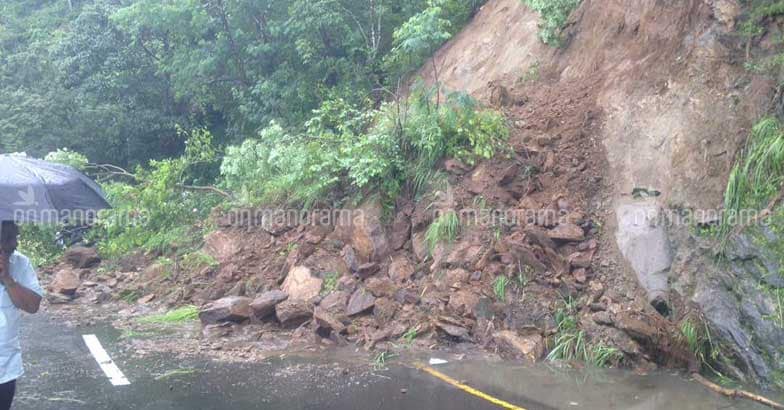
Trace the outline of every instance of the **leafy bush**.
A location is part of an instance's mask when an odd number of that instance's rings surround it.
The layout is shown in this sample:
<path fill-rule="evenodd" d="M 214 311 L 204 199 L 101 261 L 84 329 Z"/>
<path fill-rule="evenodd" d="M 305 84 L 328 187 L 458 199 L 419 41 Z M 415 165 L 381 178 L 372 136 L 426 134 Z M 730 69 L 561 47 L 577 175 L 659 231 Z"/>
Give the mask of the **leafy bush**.
<path fill-rule="evenodd" d="M 274 122 L 264 129 L 257 138 L 247 140 L 239 146 L 228 147 L 220 169 L 226 188 L 240 193 L 240 201 L 251 204 L 276 202 L 299 204 L 308 207 L 319 201 L 341 201 L 347 193 L 379 190 L 387 197 L 395 197 L 417 172 L 429 171 L 443 157 L 457 157 L 471 163 L 478 158 L 490 158 L 497 152 L 505 149 L 508 131 L 505 121 L 499 113 L 481 108 L 465 94 L 450 94 L 444 103 L 433 103 L 433 91 L 417 88 L 406 101 L 386 103 L 378 110 L 363 109 L 340 99 L 325 102 L 306 124 L 306 130 L 301 133 L 290 133 Z"/>
<path fill-rule="evenodd" d="M 572 11 L 580 4 L 581 0 L 523 0 L 525 4 L 540 15 L 542 21 L 539 26 L 540 30 L 539 35 L 541 40 L 546 44 L 553 46 L 559 46 L 561 43 L 561 31 Z"/>

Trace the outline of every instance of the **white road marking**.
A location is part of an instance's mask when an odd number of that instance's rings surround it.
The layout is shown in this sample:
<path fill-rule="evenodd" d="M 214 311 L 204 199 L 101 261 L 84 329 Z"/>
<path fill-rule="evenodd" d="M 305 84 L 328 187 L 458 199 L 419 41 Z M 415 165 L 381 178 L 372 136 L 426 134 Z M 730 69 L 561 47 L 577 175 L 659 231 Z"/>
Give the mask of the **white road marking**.
<path fill-rule="evenodd" d="M 83 335 L 83 339 L 89 350 L 98 363 L 101 368 L 114 386 L 129 385 L 130 383 L 128 380 L 106 352 L 95 335 L 92 334 L 88 335 Z"/>

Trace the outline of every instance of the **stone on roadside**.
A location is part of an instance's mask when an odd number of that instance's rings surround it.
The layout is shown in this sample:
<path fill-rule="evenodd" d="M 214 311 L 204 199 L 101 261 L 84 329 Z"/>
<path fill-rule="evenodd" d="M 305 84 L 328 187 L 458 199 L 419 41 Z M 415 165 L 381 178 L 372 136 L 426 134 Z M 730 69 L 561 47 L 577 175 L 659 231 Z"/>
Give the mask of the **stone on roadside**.
<path fill-rule="evenodd" d="M 547 234 L 550 239 L 564 241 L 571 241 L 576 242 L 581 241 L 585 239 L 585 235 L 583 229 L 575 224 L 569 223 L 560 224 L 553 228 L 548 231 Z"/>
<path fill-rule="evenodd" d="M 289 272 L 280 289 L 287 294 L 289 299 L 304 300 L 308 301 L 314 298 L 320 294 L 323 280 L 319 278 L 312 276 L 310 268 L 302 266 L 294 266 Z"/>
<path fill-rule="evenodd" d="M 533 364 L 542 357 L 544 353 L 544 340 L 541 335 L 537 334 L 522 336 L 511 330 L 505 330 L 494 333 L 493 338 L 500 349 L 512 355 L 517 358 L 523 359 Z"/>
<path fill-rule="evenodd" d="M 50 283 L 49 288 L 51 292 L 71 297 L 75 296 L 76 292 L 80 285 L 80 275 L 78 271 L 71 269 L 63 269 L 56 272 L 53 281 Z"/>
<path fill-rule="evenodd" d="M 101 260 L 96 249 L 80 246 L 76 246 L 71 248 L 70 248 L 65 252 L 64 257 L 71 265 L 73 268 L 82 269 L 92 268 L 101 263 Z"/>
<path fill-rule="evenodd" d="M 376 298 L 366 289 L 360 288 L 354 292 L 349 300 L 346 311 L 347 315 L 352 316 L 365 312 L 374 307 Z"/>
<path fill-rule="evenodd" d="M 275 312 L 275 306 L 289 298 L 288 295 L 284 292 L 280 290 L 271 290 L 264 293 L 257 297 L 251 302 L 250 306 L 254 316 L 259 319 L 265 318 L 271 315 Z"/>
<path fill-rule="evenodd" d="M 281 324 L 287 326 L 295 326 L 303 323 L 312 317 L 313 313 L 313 306 L 307 301 L 299 299 L 288 299 L 275 306 L 276 317 Z"/>
<path fill-rule="evenodd" d="M 252 312 L 250 307 L 251 299 L 247 297 L 235 296 L 229 296 L 214 301 L 202 307 L 199 313 L 199 318 L 203 324 L 210 324 L 226 322 L 241 322 L 250 318 Z"/>

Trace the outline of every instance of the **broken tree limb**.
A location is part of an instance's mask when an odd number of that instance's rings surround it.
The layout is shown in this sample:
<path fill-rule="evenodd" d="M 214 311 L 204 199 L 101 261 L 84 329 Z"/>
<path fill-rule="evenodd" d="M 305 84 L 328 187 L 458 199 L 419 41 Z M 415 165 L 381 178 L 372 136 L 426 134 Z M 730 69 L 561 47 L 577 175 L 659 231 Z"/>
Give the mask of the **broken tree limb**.
<path fill-rule="evenodd" d="M 710 390 L 730 398 L 735 399 L 740 398 L 750 400 L 767 406 L 776 409 L 780 409 L 784 410 L 784 405 L 761 396 L 744 390 L 724 388 L 706 379 L 698 373 L 692 373 L 692 377 L 694 380 Z"/>

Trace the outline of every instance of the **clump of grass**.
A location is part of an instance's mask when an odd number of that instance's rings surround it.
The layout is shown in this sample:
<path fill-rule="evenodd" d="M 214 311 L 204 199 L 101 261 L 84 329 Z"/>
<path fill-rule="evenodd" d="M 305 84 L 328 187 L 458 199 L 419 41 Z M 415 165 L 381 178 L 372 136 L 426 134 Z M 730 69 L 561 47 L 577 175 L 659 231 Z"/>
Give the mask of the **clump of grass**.
<path fill-rule="evenodd" d="M 119 295 L 118 296 L 119 299 L 125 301 L 125 302 L 130 304 L 134 303 L 142 296 L 140 292 L 136 290 L 126 289 L 122 291 L 121 291 Z"/>
<path fill-rule="evenodd" d="M 499 301 L 504 302 L 506 301 L 506 289 L 509 283 L 509 279 L 503 275 L 496 278 L 493 284 L 493 290 L 496 297 Z"/>
<path fill-rule="evenodd" d="M 441 214 L 431 223 L 426 232 L 425 238 L 428 248 L 431 253 L 439 243 L 451 243 L 456 239 L 460 228 L 460 222 L 457 213 L 452 209 Z"/>
<path fill-rule="evenodd" d="M 590 347 L 590 355 L 587 362 L 596 367 L 607 367 L 617 365 L 623 358 L 623 353 L 618 349 L 613 347 L 607 346 L 602 343 L 599 343 Z"/>
<path fill-rule="evenodd" d="M 742 211 L 746 209 L 759 210 L 766 206 L 768 202 L 781 188 L 784 181 L 784 132 L 779 121 L 774 118 L 764 118 L 753 127 L 746 147 L 741 154 L 739 162 L 732 169 L 724 196 L 724 213 L 719 232 L 725 239 L 735 224 L 747 222 L 742 220 Z"/>
<path fill-rule="evenodd" d="M 553 361 L 557 360 L 566 361 L 581 361 L 596 367 L 606 367 L 616 365 L 623 359 L 623 354 L 619 349 L 608 346 L 600 342 L 592 345 L 584 331 L 579 329 L 577 321 L 570 309 L 573 307 L 567 305 L 567 307 L 556 312 L 555 319 L 558 327 L 558 331 L 555 340 L 553 349 L 548 354 L 547 359 Z"/>
<path fill-rule="evenodd" d="M 338 280 L 340 276 L 338 272 L 330 272 L 325 275 L 323 279 L 321 293 L 322 295 L 326 295 L 336 290 L 338 284 Z"/>
<path fill-rule="evenodd" d="M 153 315 L 147 316 L 139 319 L 139 323 L 156 324 L 173 324 L 196 320 L 198 316 L 199 311 L 198 307 L 191 305 L 186 305 L 163 314 Z"/>
<path fill-rule="evenodd" d="M 404 345 L 408 347 L 411 346 L 418 335 L 418 332 L 419 326 L 414 327 L 410 328 L 401 336 L 402 342 L 403 340 Z"/>
<path fill-rule="evenodd" d="M 700 366 L 709 370 L 720 379 L 727 379 L 724 375 L 715 368 L 715 365 L 727 360 L 725 356 L 721 353 L 721 349 L 713 342 L 711 334 L 707 324 L 692 318 L 689 318 L 682 321 L 680 325 L 680 335 L 687 348 L 700 362 Z"/>
<path fill-rule="evenodd" d="M 397 356 L 387 351 L 382 351 L 375 356 L 373 361 L 372 366 L 374 370 L 381 370 L 386 368 L 387 363 L 393 358 Z"/>

